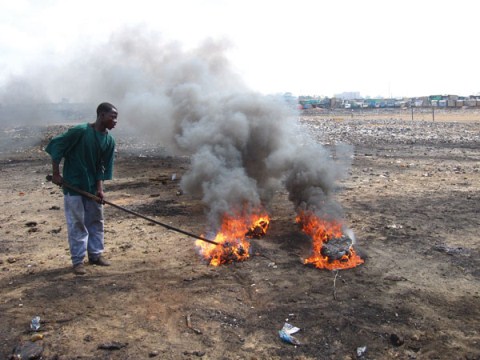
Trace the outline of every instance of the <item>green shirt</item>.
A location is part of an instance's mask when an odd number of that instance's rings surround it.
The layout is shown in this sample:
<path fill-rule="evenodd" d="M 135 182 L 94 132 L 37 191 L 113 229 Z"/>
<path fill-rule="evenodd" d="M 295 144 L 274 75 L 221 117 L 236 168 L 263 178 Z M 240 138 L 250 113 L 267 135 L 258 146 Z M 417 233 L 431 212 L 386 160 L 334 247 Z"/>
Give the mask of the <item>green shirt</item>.
<path fill-rule="evenodd" d="M 65 159 L 63 167 L 63 177 L 65 182 L 73 186 L 96 195 L 96 184 L 97 180 L 108 180 L 112 179 L 115 142 L 114 138 L 109 134 L 96 131 L 90 124 L 86 123 L 80 125 L 74 126 L 64 133 L 57 136 L 52 139 L 45 149 L 50 155 L 53 161 L 59 164 L 63 158 Z M 64 187 L 64 194 L 79 195 L 79 194 Z"/>

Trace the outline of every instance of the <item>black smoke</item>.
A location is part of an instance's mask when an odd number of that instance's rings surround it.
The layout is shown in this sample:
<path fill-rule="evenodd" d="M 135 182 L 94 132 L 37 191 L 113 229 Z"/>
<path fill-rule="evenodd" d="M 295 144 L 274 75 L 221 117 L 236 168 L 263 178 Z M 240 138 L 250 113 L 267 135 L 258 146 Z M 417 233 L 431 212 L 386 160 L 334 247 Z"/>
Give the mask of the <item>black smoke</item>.
<path fill-rule="evenodd" d="M 80 49 L 69 59 L 43 66 L 37 72 L 33 66 L 24 77 L 11 79 L 1 91 L 0 103 L 21 106 L 58 101 L 65 98 L 76 103 L 92 104 L 92 108 L 101 101 L 113 102 L 119 109 L 119 127 L 158 142 L 175 153 L 191 156 L 191 166 L 181 179 L 181 186 L 184 191 L 199 197 L 208 207 L 210 224 L 217 226 L 222 214 L 249 210 L 268 205 L 277 191 L 285 187 L 295 208 L 340 214 L 341 210 L 333 199 L 336 181 L 345 174 L 349 158 L 348 154 L 334 158 L 331 152 L 308 137 L 298 124 L 296 110 L 288 106 L 281 96 L 266 96 L 250 90 L 233 69 L 226 55 L 230 44 L 223 40 L 207 40 L 195 49 L 184 50 L 179 43 L 165 41 L 160 35 L 141 28 L 131 28 L 112 35 L 109 42 Z M 21 120 L 45 122 L 45 117 L 36 112 L 33 106 L 33 111 L 22 115 Z"/>

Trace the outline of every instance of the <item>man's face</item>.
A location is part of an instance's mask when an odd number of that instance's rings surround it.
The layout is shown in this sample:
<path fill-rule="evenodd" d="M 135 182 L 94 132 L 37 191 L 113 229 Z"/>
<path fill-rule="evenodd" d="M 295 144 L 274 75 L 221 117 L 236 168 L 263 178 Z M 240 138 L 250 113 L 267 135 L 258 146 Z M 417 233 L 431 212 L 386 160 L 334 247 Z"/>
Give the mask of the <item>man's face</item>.
<path fill-rule="evenodd" d="M 107 129 L 110 130 L 114 128 L 116 126 L 118 113 L 116 109 L 112 109 L 110 112 L 106 112 L 102 114 L 102 122 Z"/>

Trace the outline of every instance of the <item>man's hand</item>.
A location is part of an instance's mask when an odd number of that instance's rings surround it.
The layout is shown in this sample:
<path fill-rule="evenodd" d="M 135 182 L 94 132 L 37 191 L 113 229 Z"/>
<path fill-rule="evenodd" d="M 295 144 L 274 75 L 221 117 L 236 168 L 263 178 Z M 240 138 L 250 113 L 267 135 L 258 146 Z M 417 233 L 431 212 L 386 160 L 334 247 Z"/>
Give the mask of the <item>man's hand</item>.
<path fill-rule="evenodd" d="M 59 174 L 53 174 L 52 178 L 52 182 L 57 185 L 60 186 L 62 186 L 63 182 L 63 177 Z"/>
<path fill-rule="evenodd" d="M 98 190 L 100 191 L 97 191 L 96 195 L 99 199 L 98 203 L 103 204 L 104 204 L 104 195 L 105 197 L 103 190 Z"/>

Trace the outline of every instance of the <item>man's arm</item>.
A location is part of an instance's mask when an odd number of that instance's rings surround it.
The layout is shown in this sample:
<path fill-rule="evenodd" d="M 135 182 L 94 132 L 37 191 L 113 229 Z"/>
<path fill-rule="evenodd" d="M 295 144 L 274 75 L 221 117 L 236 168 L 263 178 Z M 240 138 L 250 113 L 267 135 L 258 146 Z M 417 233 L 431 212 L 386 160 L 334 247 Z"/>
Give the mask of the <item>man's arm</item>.
<path fill-rule="evenodd" d="M 63 178 L 60 173 L 60 164 L 52 160 L 52 170 L 53 174 L 52 178 L 52 182 L 57 185 L 61 186 L 63 182 Z"/>
<path fill-rule="evenodd" d="M 97 190 L 97 194 L 96 194 L 102 201 L 104 197 L 103 186 L 103 180 L 97 180 L 96 185 Z"/>

